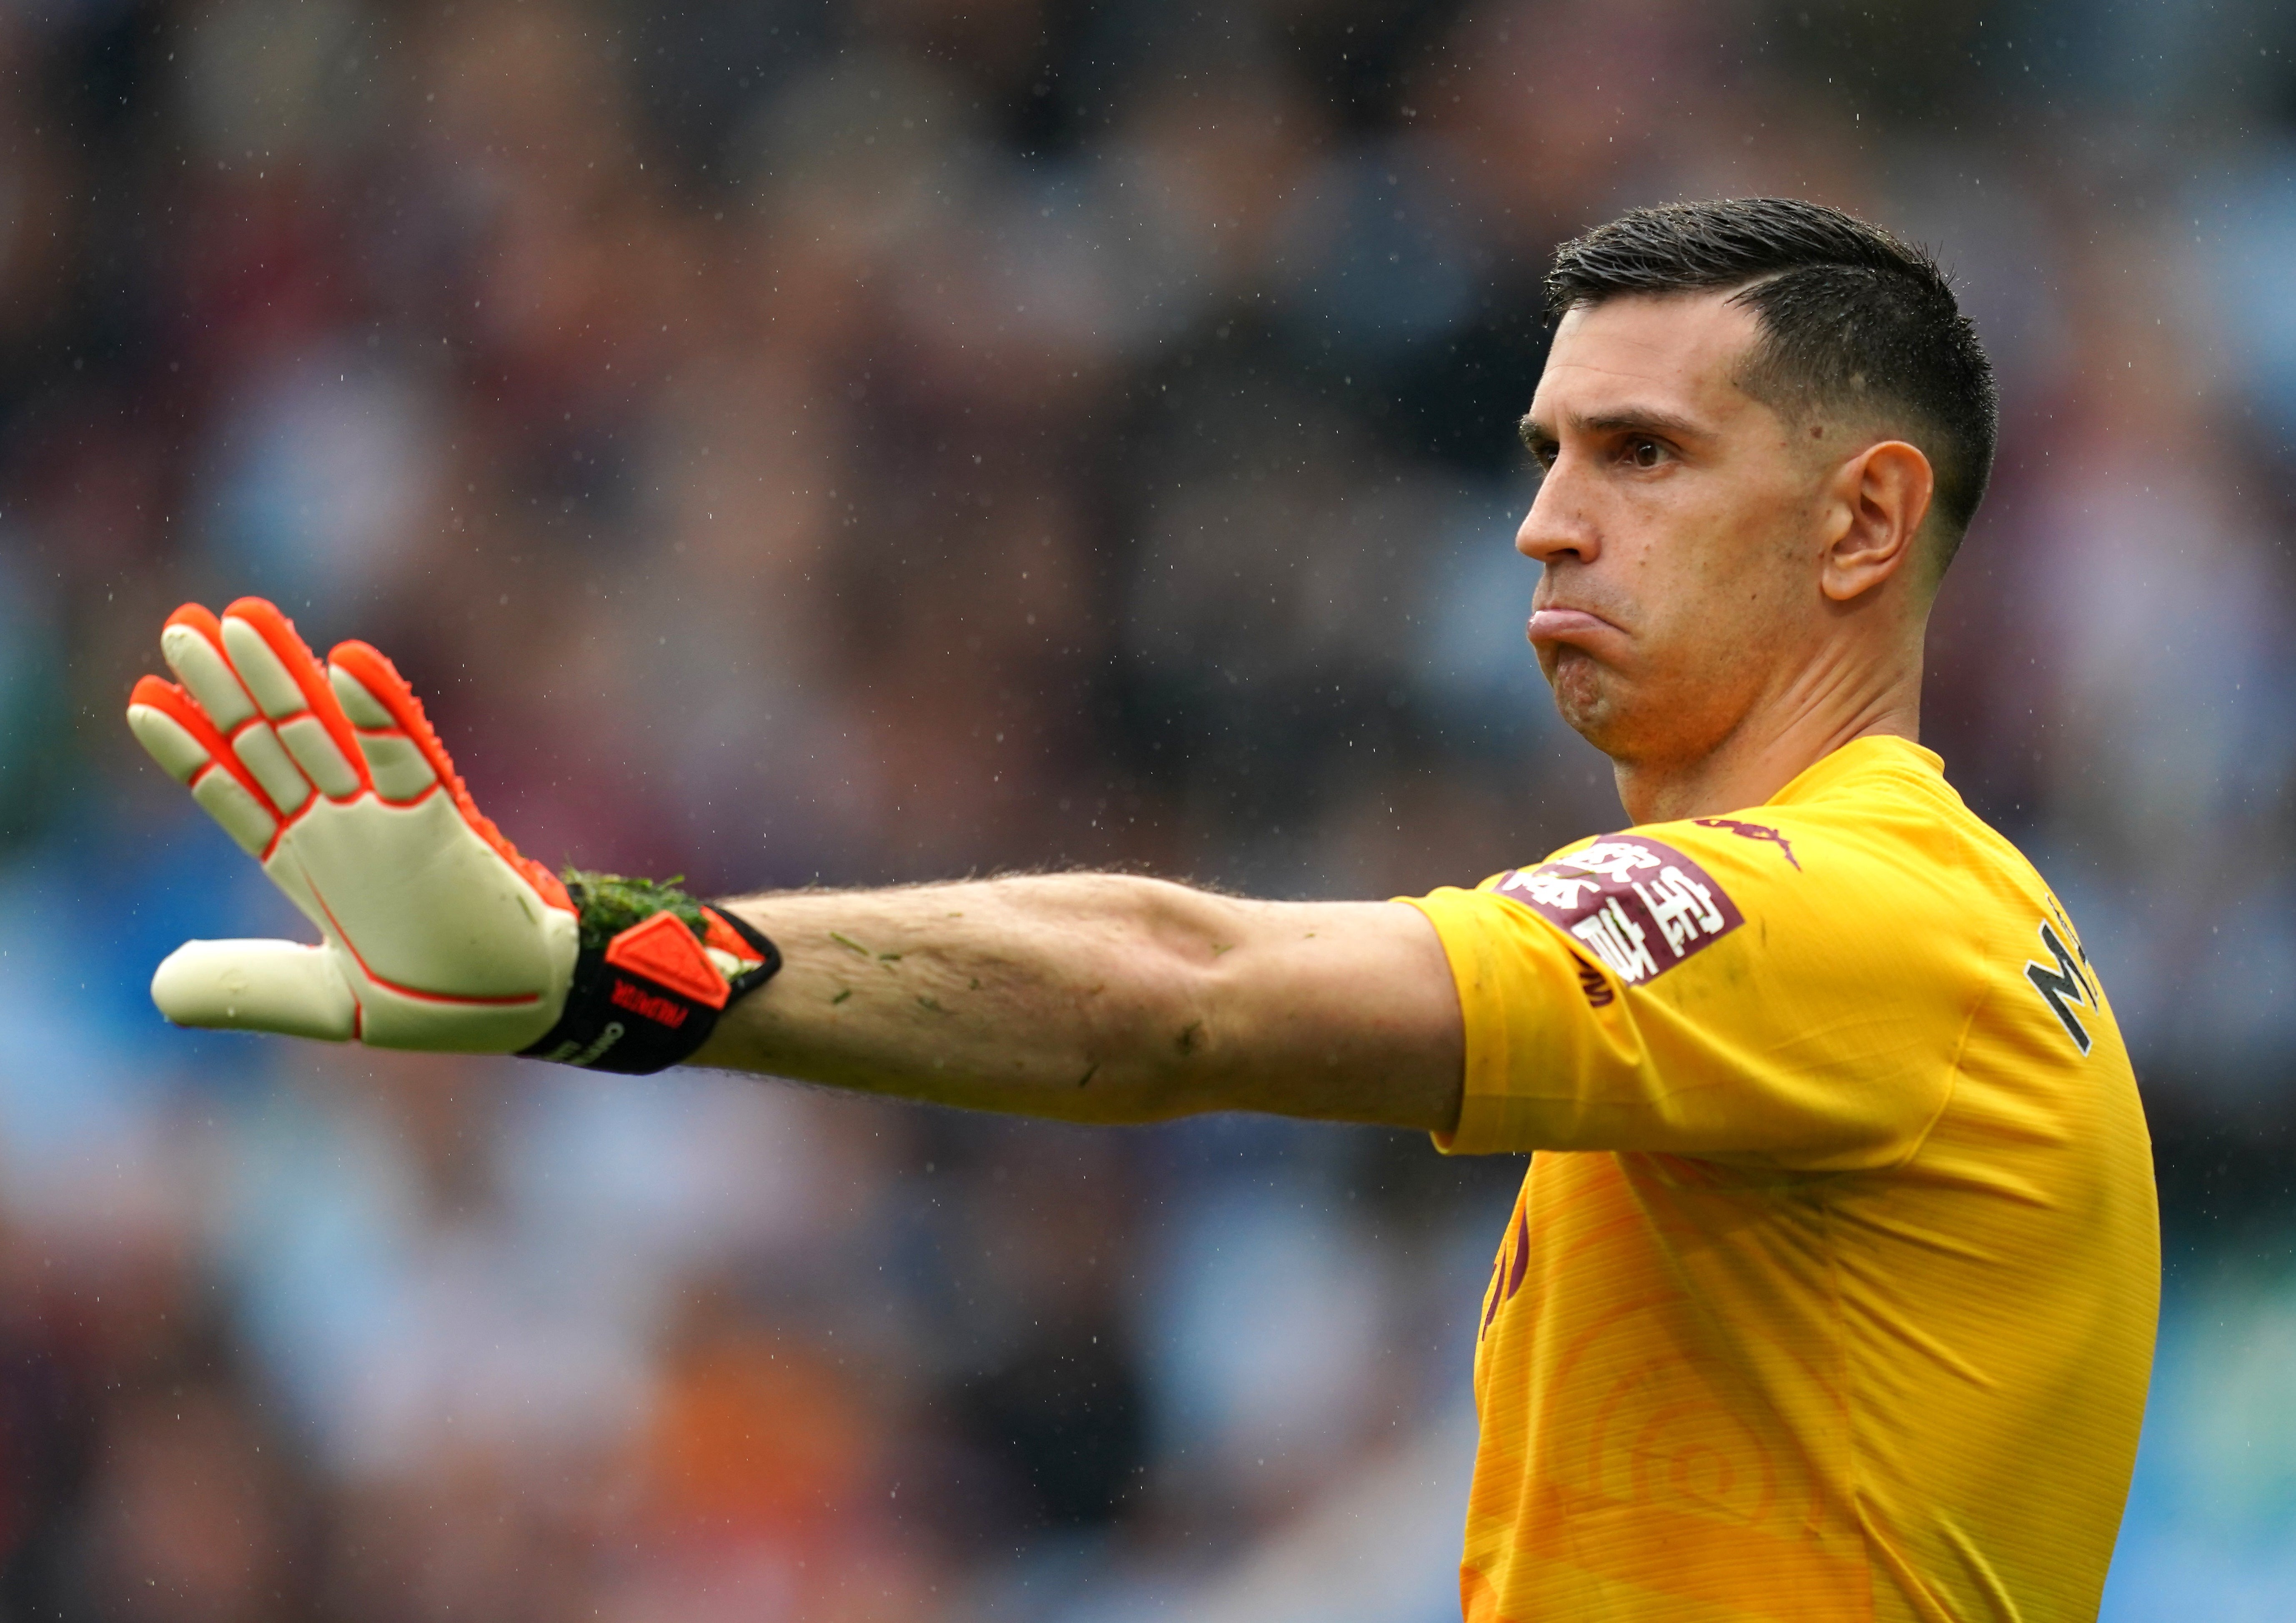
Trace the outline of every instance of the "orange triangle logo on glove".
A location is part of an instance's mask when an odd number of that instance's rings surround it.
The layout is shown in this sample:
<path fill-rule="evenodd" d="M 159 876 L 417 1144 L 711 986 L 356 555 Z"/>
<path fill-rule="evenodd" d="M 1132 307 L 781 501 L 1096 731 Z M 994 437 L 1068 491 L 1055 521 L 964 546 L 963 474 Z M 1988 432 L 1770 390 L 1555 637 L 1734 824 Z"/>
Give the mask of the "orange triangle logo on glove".
<path fill-rule="evenodd" d="M 606 963 L 641 976 L 714 1010 L 723 1010 L 728 1000 L 730 989 L 689 929 L 673 914 L 664 911 L 618 934 L 609 944 L 603 955 Z"/>

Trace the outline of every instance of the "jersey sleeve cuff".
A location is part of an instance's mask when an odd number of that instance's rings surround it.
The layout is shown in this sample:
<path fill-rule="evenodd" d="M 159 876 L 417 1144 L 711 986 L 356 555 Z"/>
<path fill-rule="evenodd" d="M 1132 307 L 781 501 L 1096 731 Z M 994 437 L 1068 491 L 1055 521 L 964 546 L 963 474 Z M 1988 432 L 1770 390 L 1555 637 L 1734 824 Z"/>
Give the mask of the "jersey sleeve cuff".
<path fill-rule="evenodd" d="M 1569 1101 L 1528 1097 L 1510 1088 L 1521 1070 L 1538 1065 L 1538 1055 L 1515 1053 L 1511 1032 L 1522 1020 L 1522 1011 L 1509 1019 L 1502 988 L 1512 982 L 1520 996 L 1525 958 L 1541 966 L 1541 996 L 1579 996 L 1577 982 L 1565 967 L 1569 955 L 1556 951 L 1524 953 L 1524 935 L 1535 936 L 1547 929 L 1542 922 L 1485 891 L 1444 886 L 1423 897 L 1393 898 L 1415 907 L 1433 923 L 1443 946 L 1459 998 L 1464 1024 L 1465 1060 L 1460 1118 L 1451 1132 L 1431 1134 L 1436 1149 L 1446 1154 L 1523 1153 L 1554 1142 L 1557 1107 L 1569 1113 Z M 1502 971 L 1502 956 L 1513 959 L 1513 974 Z"/>

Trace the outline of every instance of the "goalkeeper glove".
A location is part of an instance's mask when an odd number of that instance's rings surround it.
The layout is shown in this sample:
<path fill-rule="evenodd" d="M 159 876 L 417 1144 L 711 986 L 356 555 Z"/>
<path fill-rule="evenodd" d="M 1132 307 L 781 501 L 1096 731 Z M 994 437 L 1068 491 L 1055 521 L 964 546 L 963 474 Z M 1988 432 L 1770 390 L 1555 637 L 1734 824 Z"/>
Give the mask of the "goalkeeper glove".
<path fill-rule="evenodd" d="M 521 855 L 478 811 L 411 691 L 385 657 L 360 641 L 337 645 L 324 668 L 274 604 L 243 597 L 218 618 L 193 603 L 168 617 L 160 643 L 180 685 L 146 676 L 134 688 L 127 719 L 142 744 L 260 865 L 324 937 L 316 947 L 280 940 L 189 941 L 160 963 L 151 989 L 160 1011 L 178 1025 L 250 1029 L 401 1049 L 524 1054 L 607 1070 L 649 1073 L 679 1062 L 701 1046 L 726 1007 L 764 984 L 781 966 L 777 949 L 746 922 L 662 886 L 569 873 L 570 885 Z"/>

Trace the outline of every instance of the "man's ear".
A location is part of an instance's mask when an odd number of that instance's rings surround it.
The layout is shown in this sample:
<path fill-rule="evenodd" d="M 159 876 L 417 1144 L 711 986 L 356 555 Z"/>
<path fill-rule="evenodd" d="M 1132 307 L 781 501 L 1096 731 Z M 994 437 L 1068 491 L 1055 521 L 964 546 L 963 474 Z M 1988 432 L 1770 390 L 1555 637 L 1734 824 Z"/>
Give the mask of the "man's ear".
<path fill-rule="evenodd" d="M 1929 510 L 1934 486 L 1934 474 L 1926 455 L 1908 442 L 1892 439 L 1877 442 L 1841 464 L 1835 476 L 1836 533 L 1821 560 L 1821 588 L 1831 600 L 1846 602 L 1855 600 L 1915 563 L 1919 533 Z"/>

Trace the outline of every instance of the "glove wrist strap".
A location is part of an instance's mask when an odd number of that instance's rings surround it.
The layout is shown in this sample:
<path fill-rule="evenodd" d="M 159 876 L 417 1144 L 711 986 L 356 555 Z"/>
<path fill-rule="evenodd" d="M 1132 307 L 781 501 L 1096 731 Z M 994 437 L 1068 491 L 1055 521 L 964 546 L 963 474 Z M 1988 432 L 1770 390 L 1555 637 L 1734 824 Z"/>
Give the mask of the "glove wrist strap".
<path fill-rule="evenodd" d="M 703 1045 L 725 1010 L 765 985 L 782 968 L 782 955 L 770 939 L 730 912 L 699 903 L 704 932 L 698 937 L 690 923 L 665 907 L 604 939 L 586 927 L 565 1004 L 557 1024 L 520 1054 L 592 1070 L 626 1074 L 650 1074 L 681 1063 Z M 754 963 L 730 977 L 704 950 L 705 943 L 723 955 Z M 579 887 L 571 887 L 578 905 L 585 899 Z"/>

